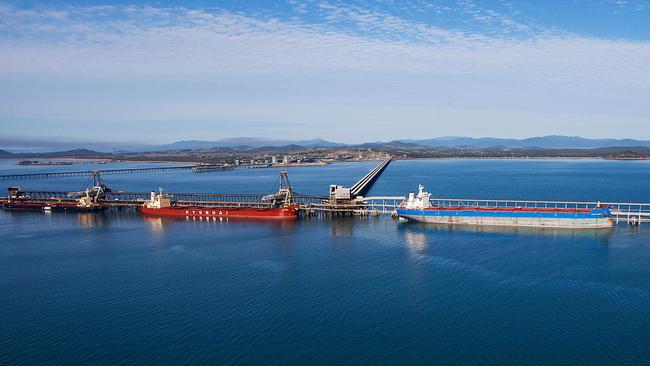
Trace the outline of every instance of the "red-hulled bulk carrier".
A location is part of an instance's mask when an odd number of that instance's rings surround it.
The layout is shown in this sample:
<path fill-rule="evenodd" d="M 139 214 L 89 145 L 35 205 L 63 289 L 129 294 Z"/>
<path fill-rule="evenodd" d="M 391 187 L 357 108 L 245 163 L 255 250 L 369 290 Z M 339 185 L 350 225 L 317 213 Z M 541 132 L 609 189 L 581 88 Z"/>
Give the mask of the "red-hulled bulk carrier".
<path fill-rule="evenodd" d="M 151 192 L 151 198 L 140 208 L 140 212 L 145 215 L 165 217 L 198 218 L 235 218 L 258 219 L 281 220 L 294 220 L 298 218 L 299 214 L 298 206 L 292 203 L 291 196 L 291 188 L 286 177 L 286 172 L 281 172 L 281 184 L 286 179 L 286 185 L 282 184 L 278 193 L 265 197 L 269 202 L 268 207 L 210 206 L 186 206 L 173 204 L 170 196 L 162 192 Z"/>
<path fill-rule="evenodd" d="M 147 202 L 141 207 L 140 212 L 145 215 L 149 215 L 169 217 L 186 217 L 190 218 L 194 217 L 209 218 L 248 218 L 269 219 L 294 220 L 298 218 L 298 211 L 297 207 L 293 205 L 277 207 L 266 207 L 262 208 L 250 207 L 219 207 L 197 206 L 183 206 L 171 205 L 169 196 L 164 193 L 160 194 L 153 192 L 151 200 Z"/>

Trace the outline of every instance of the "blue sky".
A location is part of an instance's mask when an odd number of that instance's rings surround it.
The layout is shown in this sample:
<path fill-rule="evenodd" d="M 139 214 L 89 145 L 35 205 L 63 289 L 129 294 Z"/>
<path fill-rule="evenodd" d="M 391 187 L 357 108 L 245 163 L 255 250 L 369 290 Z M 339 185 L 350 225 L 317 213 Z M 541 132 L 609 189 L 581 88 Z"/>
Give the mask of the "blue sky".
<path fill-rule="evenodd" d="M 190 139 L 209 140 L 241 136 L 292 139 L 322 138 L 344 142 L 356 142 L 456 135 L 468 136 L 523 137 L 552 134 L 578 135 L 586 137 L 650 138 L 650 1 L 504 1 L 292 1 L 279 1 L 155 2 L 0 2 L 0 122 L 3 138 L 145 142 L 154 143 Z"/>

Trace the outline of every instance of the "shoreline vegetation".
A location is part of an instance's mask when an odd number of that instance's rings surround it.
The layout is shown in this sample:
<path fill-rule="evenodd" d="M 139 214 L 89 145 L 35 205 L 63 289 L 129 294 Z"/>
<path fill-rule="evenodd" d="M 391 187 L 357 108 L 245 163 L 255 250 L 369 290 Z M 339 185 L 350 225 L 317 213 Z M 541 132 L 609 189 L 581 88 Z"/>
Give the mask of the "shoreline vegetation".
<path fill-rule="evenodd" d="M 319 148 L 298 147 L 294 145 L 283 147 L 239 149 L 222 148 L 193 150 L 174 150 L 164 151 L 104 153 L 85 149 L 43 153 L 22 153 L 16 154 L 0 150 L 0 158 L 9 159 L 22 159 L 17 165 L 26 166 L 69 165 L 82 164 L 86 162 L 106 163 L 121 162 L 241 165 L 278 167 L 327 165 L 331 163 L 342 162 L 381 160 L 391 155 L 395 160 L 416 159 L 456 159 L 460 158 L 471 159 L 574 159 L 578 158 L 629 161 L 650 160 L 650 147 L 619 147 L 588 149 L 517 149 L 495 148 L 488 149 L 470 148 L 399 148 L 382 146 L 370 147 L 341 147 Z"/>

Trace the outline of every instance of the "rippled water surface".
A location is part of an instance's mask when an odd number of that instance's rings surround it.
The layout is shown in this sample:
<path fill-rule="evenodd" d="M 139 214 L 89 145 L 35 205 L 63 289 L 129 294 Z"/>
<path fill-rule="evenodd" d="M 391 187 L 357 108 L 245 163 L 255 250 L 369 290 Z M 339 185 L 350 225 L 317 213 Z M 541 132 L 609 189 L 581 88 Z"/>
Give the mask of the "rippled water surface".
<path fill-rule="evenodd" d="M 142 218 L 134 211 L 117 211 L 100 214 L 13 213 L 0 211 L 0 364 L 273 364 L 565 364 L 650 364 L 650 224 L 635 229 L 622 225 L 611 230 L 583 231 L 451 227 L 397 222 L 390 218 L 305 219 L 295 223 L 193 222 Z M 624 201 L 650 202 L 650 163 L 589 160 L 440 160 L 432 161 L 396 161 L 390 165 L 368 195 L 401 195 L 423 182 L 435 196 L 450 197 Z M 122 190 L 147 191 L 162 185 L 170 191 L 270 193 L 276 183 L 277 169 L 258 170 L 201 174 L 175 172 L 105 176 L 108 184 Z M 375 165 L 371 162 L 288 169 L 297 192 L 322 195 L 330 183 L 349 185 Z M 86 177 L 45 180 L 0 181 L 4 185 L 19 185 L 26 189 L 76 190 L 82 188 Z M 67 167 L 16 167 L 13 161 L 0 161 L 0 174 L 42 170 L 89 169 L 91 165 Z M 103 169 L 148 164 L 102 164 Z"/>

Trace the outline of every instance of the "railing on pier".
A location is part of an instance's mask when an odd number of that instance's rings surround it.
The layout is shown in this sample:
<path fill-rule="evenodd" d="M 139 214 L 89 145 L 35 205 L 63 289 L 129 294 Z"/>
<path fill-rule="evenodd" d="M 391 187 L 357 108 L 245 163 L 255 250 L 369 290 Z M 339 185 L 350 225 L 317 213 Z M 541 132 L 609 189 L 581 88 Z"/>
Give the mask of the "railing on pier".
<path fill-rule="evenodd" d="M 492 208 L 533 208 L 582 209 L 592 209 L 599 205 L 603 205 L 606 203 L 596 202 L 564 201 L 525 200 L 513 200 L 497 199 L 493 200 L 485 199 L 469 199 L 447 198 L 431 198 L 430 201 L 433 206 L 438 206 L 445 207 L 449 206 L 456 207 L 469 207 Z"/>
<path fill-rule="evenodd" d="M 369 214 L 393 214 L 396 209 L 404 202 L 405 198 L 404 196 L 373 196 L 369 197 L 364 197 L 363 202 L 367 209 Z"/>
<path fill-rule="evenodd" d="M 303 205 L 316 204 L 321 204 L 329 199 L 329 197 L 325 196 L 318 196 L 304 195 L 301 194 L 297 195 L 293 195 L 292 200 L 296 203 Z"/>
<path fill-rule="evenodd" d="M 633 224 L 639 224 L 642 222 L 650 222 L 650 204 L 642 203 L 607 203 L 611 208 L 611 213 L 613 220 L 617 223 L 621 221 Z"/>

